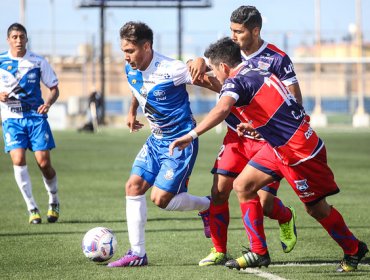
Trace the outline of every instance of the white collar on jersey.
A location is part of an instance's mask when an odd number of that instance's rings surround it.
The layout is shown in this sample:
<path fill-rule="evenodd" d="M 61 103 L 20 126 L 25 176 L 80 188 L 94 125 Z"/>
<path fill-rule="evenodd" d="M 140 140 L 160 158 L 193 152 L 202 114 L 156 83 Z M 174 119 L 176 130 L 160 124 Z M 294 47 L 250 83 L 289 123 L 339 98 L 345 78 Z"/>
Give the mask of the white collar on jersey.
<path fill-rule="evenodd" d="M 256 56 L 260 53 L 266 48 L 269 43 L 265 41 L 264 42 L 259 49 L 255 52 L 247 56 L 244 52 L 241 51 L 241 53 L 242 57 L 246 60 L 248 60 Z"/>

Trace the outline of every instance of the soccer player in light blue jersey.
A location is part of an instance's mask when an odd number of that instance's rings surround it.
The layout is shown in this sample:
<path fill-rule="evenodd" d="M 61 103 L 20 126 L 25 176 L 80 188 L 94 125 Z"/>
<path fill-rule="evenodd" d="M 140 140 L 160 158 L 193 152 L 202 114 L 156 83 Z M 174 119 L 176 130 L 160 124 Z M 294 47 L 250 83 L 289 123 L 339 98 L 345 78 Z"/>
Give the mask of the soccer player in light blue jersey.
<path fill-rule="evenodd" d="M 198 142 L 196 138 L 185 150 L 176 152 L 173 157 L 169 155 L 169 145 L 173 140 L 186 134 L 194 128 L 196 124 L 191 111 L 186 84 L 192 84 L 191 76 L 183 62 L 162 55 L 153 50 L 153 32 L 145 23 L 137 22 L 127 22 L 120 30 L 121 47 L 126 61 L 125 69 L 129 85 L 132 92 L 132 100 L 127 120 L 127 124 L 131 132 L 135 132 L 142 128 L 143 124 L 136 119 L 137 110 L 140 106 L 150 125 L 151 134 L 137 155 L 132 167 L 131 174 L 126 184 L 126 215 L 129 239 L 131 247 L 123 257 L 116 261 L 109 263 L 109 267 L 143 266 L 148 264 L 145 246 L 145 226 L 147 219 L 147 210 L 145 193 L 151 188 L 151 200 L 160 208 L 170 211 L 184 211 L 197 210 L 201 214 L 209 208 L 209 198 L 194 196 L 187 192 L 187 186 L 198 152 Z M 206 87 L 214 88 L 209 79 L 195 81 L 195 83 L 206 83 Z M 209 231 L 206 217 L 202 217 L 205 227 L 205 234 L 209 236 Z"/>
<path fill-rule="evenodd" d="M 47 221 L 53 223 L 59 218 L 59 204 L 56 172 L 51 164 L 50 150 L 55 147 L 54 139 L 47 120 L 47 113 L 59 96 L 58 79 L 48 62 L 42 57 L 26 49 L 28 40 L 26 28 L 17 22 L 8 27 L 7 38 L 10 49 L 0 54 L 0 103 L 5 151 L 9 153 L 13 164 L 15 179 L 26 203 L 29 213 L 29 223 L 34 224 L 42 223 L 39 209 L 32 194 L 32 185 L 26 162 L 26 149 L 33 151 L 38 165 L 42 173 L 44 184 L 49 196 L 49 208 L 47 214 Z M 50 89 L 45 101 L 42 98 L 40 82 Z"/>

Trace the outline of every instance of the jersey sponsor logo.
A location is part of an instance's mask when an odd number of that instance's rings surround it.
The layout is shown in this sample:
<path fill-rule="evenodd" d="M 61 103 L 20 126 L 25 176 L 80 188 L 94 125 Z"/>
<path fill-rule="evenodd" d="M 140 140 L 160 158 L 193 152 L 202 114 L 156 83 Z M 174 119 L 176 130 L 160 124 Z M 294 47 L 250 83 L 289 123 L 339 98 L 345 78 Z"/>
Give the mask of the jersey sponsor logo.
<path fill-rule="evenodd" d="M 153 92 L 154 96 L 159 97 L 164 96 L 165 95 L 165 91 L 163 90 L 156 90 Z"/>
<path fill-rule="evenodd" d="M 298 196 L 301 198 L 305 198 L 310 197 L 315 195 L 315 193 L 313 192 L 304 192 Z"/>
<path fill-rule="evenodd" d="M 293 64 L 291 63 L 286 67 L 284 67 L 284 70 L 286 74 L 292 73 L 294 71 Z"/>
<path fill-rule="evenodd" d="M 153 93 L 153 94 L 156 98 L 156 101 L 162 101 L 166 100 L 166 98 L 165 94 L 166 94 L 164 90 L 155 90 Z"/>
<path fill-rule="evenodd" d="M 222 90 L 221 91 L 232 88 L 235 88 L 235 85 L 232 83 L 227 83 L 222 86 Z"/>
<path fill-rule="evenodd" d="M 172 180 L 174 176 L 174 172 L 173 169 L 168 169 L 165 174 L 164 177 L 166 180 Z"/>
<path fill-rule="evenodd" d="M 251 68 L 247 68 L 243 69 L 240 73 L 242 75 L 246 75 L 250 70 L 251 72 Z M 250 67 L 252 67 L 252 65 L 247 65 Z"/>
<path fill-rule="evenodd" d="M 34 72 L 30 73 L 27 75 L 28 80 L 26 81 L 29 83 L 35 83 L 36 81 L 36 77 L 37 77 L 36 73 L 32 73 Z"/>
<path fill-rule="evenodd" d="M 296 111 L 291 111 L 291 113 L 296 120 L 298 120 L 302 118 L 305 114 L 305 111 L 302 109 L 301 108 L 298 114 Z"/>
<path fill-rule="evenodd" d="M 304 134 L 306 139 L 309 139 L 312 135 L 314 131 L 313 130 L 310 126 L 308 129 Z"/>
<path fill-rule="evenodd" d="M 163 131 L 158 127 L 152 127 L 152 134 L 158 139 L 162 139 L 163 137 Z"/>
<path fill-rule="evenodd" d="M 304 180 L 295 180 L 294 182 L 296 186 L 297 189 L 301 192 L 305 192 L 309 187 L 307 183 L 307 179 L 302 179 Z"/>

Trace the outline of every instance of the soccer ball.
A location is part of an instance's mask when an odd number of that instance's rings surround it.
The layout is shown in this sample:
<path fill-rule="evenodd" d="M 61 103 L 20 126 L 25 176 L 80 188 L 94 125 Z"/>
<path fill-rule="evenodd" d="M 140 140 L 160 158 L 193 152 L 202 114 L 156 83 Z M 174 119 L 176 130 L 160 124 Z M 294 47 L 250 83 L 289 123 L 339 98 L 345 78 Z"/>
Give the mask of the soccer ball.
<path fill-rule="evenodd" d="M 82 249 L 85 256 L 91 260 L 95 262 L 103 262 L 108 260 L 112 258 L 117 249 L 117 240 L 112 230 L 104 227 L 96 227 L 91 229 L 87 232 L 83 238 L 82 243 Z"/>

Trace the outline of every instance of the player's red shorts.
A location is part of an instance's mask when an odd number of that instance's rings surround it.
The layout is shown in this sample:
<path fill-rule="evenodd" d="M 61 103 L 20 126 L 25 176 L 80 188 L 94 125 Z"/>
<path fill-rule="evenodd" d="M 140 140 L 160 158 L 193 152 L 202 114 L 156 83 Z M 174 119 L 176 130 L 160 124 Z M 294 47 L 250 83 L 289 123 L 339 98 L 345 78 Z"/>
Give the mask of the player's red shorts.
<path fill-rule="evenodd" d="M 291 186 L 302 202 L 309 205 L 314 204 L 325 197 L 338 193 L 339 189 L 334 179 L 334 175 L 327 163 L 326 149 L 324 145 L 319 153 L 314 157 L 295 166 L 284 165 L 274 152 L 272 147 L 267 144 L 253 157 L 248 164 L 266 173 L 271 175 L 276 179 L 284 177 Z"/>
<path fill-rule="evenodd" d="M 214 166 L 211 172 L 214 174 L 220 174 L 236 178 L 242 171 L 252 157 L 266 145 L 268 145 L 266 141 L 262 140 L 256 140 L 249 138 L 245 137 L 241 137 L 232 129 L 228 128 L 228 130 L 224 138 L 223 143 L 221 147 L 218 155 L 215 161 Z M 268 191 L 275 195 L 279 187 L 279 183 L 280 182 L 276 181 L 263 188 L 266 191 Z"/>

